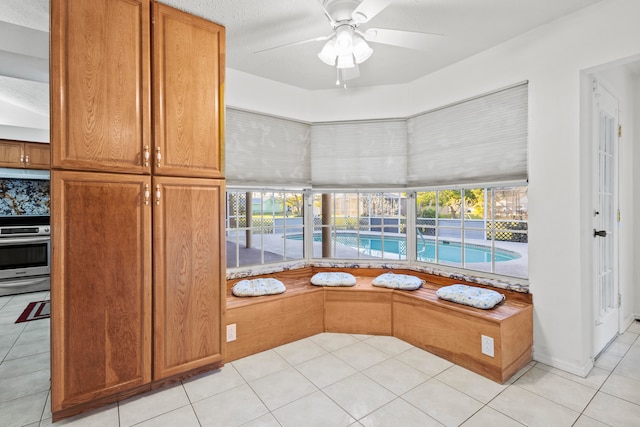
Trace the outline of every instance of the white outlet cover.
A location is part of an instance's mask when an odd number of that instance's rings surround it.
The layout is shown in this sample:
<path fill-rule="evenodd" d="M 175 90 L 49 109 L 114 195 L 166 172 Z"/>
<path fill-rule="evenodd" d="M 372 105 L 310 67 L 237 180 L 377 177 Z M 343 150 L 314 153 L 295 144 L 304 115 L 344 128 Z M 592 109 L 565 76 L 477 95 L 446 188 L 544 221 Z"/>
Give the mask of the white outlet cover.
<path fill-rule="evenodd" d="M 482 335 L 481 338 L 481 344 L 482 348 L 481 349 L 482 353 L 488 356 L 493 357 L 494 357 L 494 341 L 492 337 L 490 337 Z"/>
<path fill-rule="evenodd" d="M 236 339 L 236 324 L 231 324 L 226 326 L 226 341 L 228 342 L 235 341 Z"/>

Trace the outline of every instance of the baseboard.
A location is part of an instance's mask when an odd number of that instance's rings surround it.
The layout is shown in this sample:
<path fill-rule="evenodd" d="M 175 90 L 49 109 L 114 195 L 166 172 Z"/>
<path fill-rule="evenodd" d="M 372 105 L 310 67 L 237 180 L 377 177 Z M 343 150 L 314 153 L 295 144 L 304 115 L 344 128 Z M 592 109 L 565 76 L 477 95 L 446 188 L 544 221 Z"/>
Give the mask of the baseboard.
<path fill-rule="evenodd" d="M 594 366 L 593 360 L 590 359 L 581 366 L 569 363 L 546 354 L 537 353 L 534 348 L 534 353 L 533 357 L 534 361 L 539 362 L 544 364 L 581 377 L 586 377 L 590 372 Z"/>

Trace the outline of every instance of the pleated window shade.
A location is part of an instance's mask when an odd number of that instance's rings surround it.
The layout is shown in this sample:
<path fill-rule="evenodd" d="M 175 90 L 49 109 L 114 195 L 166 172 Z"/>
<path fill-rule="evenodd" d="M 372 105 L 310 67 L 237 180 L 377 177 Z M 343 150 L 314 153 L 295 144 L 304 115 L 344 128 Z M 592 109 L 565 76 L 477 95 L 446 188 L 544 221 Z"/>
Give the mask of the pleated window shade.
<path fill-rule="evenodd" d="M 229 185 L 270 186 L 309 187 L 311 183 L 310 136 L 311 124 L 230 108 L 226 109 L 225 146 L 225 175 Z"/>
<path fill-rule="evenodd" d="M 313 124 L 311 130 L 311 150 L 312 182 L 314 187 L 356 187 L 360 188 L 375 187 L 397 187 L 406 185 L 407 161 L 407 127 L 405 119 L 368 121 L 320 123 Z"/>
<path fill-rule="evenodd" d="M 478 182 L 490 182 L 526 180 L 528 175 L 527 145 L 528 141 L 528 84 L 520 85 L 416 116 L 408 119 L 407 178 L 408 186 L 463 184 Z"/>

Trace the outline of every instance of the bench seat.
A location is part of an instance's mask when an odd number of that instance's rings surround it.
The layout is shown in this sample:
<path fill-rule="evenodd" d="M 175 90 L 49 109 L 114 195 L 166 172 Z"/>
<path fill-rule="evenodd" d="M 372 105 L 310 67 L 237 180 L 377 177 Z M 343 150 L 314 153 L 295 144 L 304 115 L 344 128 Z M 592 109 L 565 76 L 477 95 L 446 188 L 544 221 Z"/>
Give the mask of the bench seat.
<path fill-rule="evenodd" d="M 338 269 L 306 267 L 256 277 L 273 277 L 283 282 L 287 288 L 284 294 L 246 298 L 235 297 L 231 293 L 232 286 L 241 279 L 229 280 L 227 284 L 227 301 L 226 324 L 236 324 L 237 339 L 226 344 L 225 361 L 230 361 L 323 332 L 332 332 L 394 336 L 500 383 L 504 383 L 514 374 L 532 360 L 533 330 L 533 310 L 531 295 L 505 290 L 498 290 L 506 295 L 507 300 L 490 310 L 484 310 L 439 299 L 435 292 L 442 286 L 459 283 L 483 287 L 475 284 L 414 271 L 394 269 L 394 273 L 414 275 L 425 280 L 426 284 L 418 290 L 408 291 L 376 287 L 371 284 L 373 278 L 390 270 L 371 268 Z M 323 271 L 342 271 L 352 273 L 356 278 L 356 285 L 351 287 L 318 287 L 310 284 L 311 275 Z M 494 343 L 494 357 L 482 353 L 481 335 L 492 338 Z"/>

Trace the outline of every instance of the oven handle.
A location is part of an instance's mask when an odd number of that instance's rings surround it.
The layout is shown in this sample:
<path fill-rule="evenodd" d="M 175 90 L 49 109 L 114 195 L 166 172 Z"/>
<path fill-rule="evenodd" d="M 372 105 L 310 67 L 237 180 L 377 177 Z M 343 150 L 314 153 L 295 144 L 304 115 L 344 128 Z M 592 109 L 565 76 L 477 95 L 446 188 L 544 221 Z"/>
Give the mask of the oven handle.
<path fill-rule="evenodd" d="M 0 238 L 0 246 L 5 246 L 19 244 L 29 244 L 50 243 L 50 236 L 42 237 L 27 237 L 5 238 Z"/>

